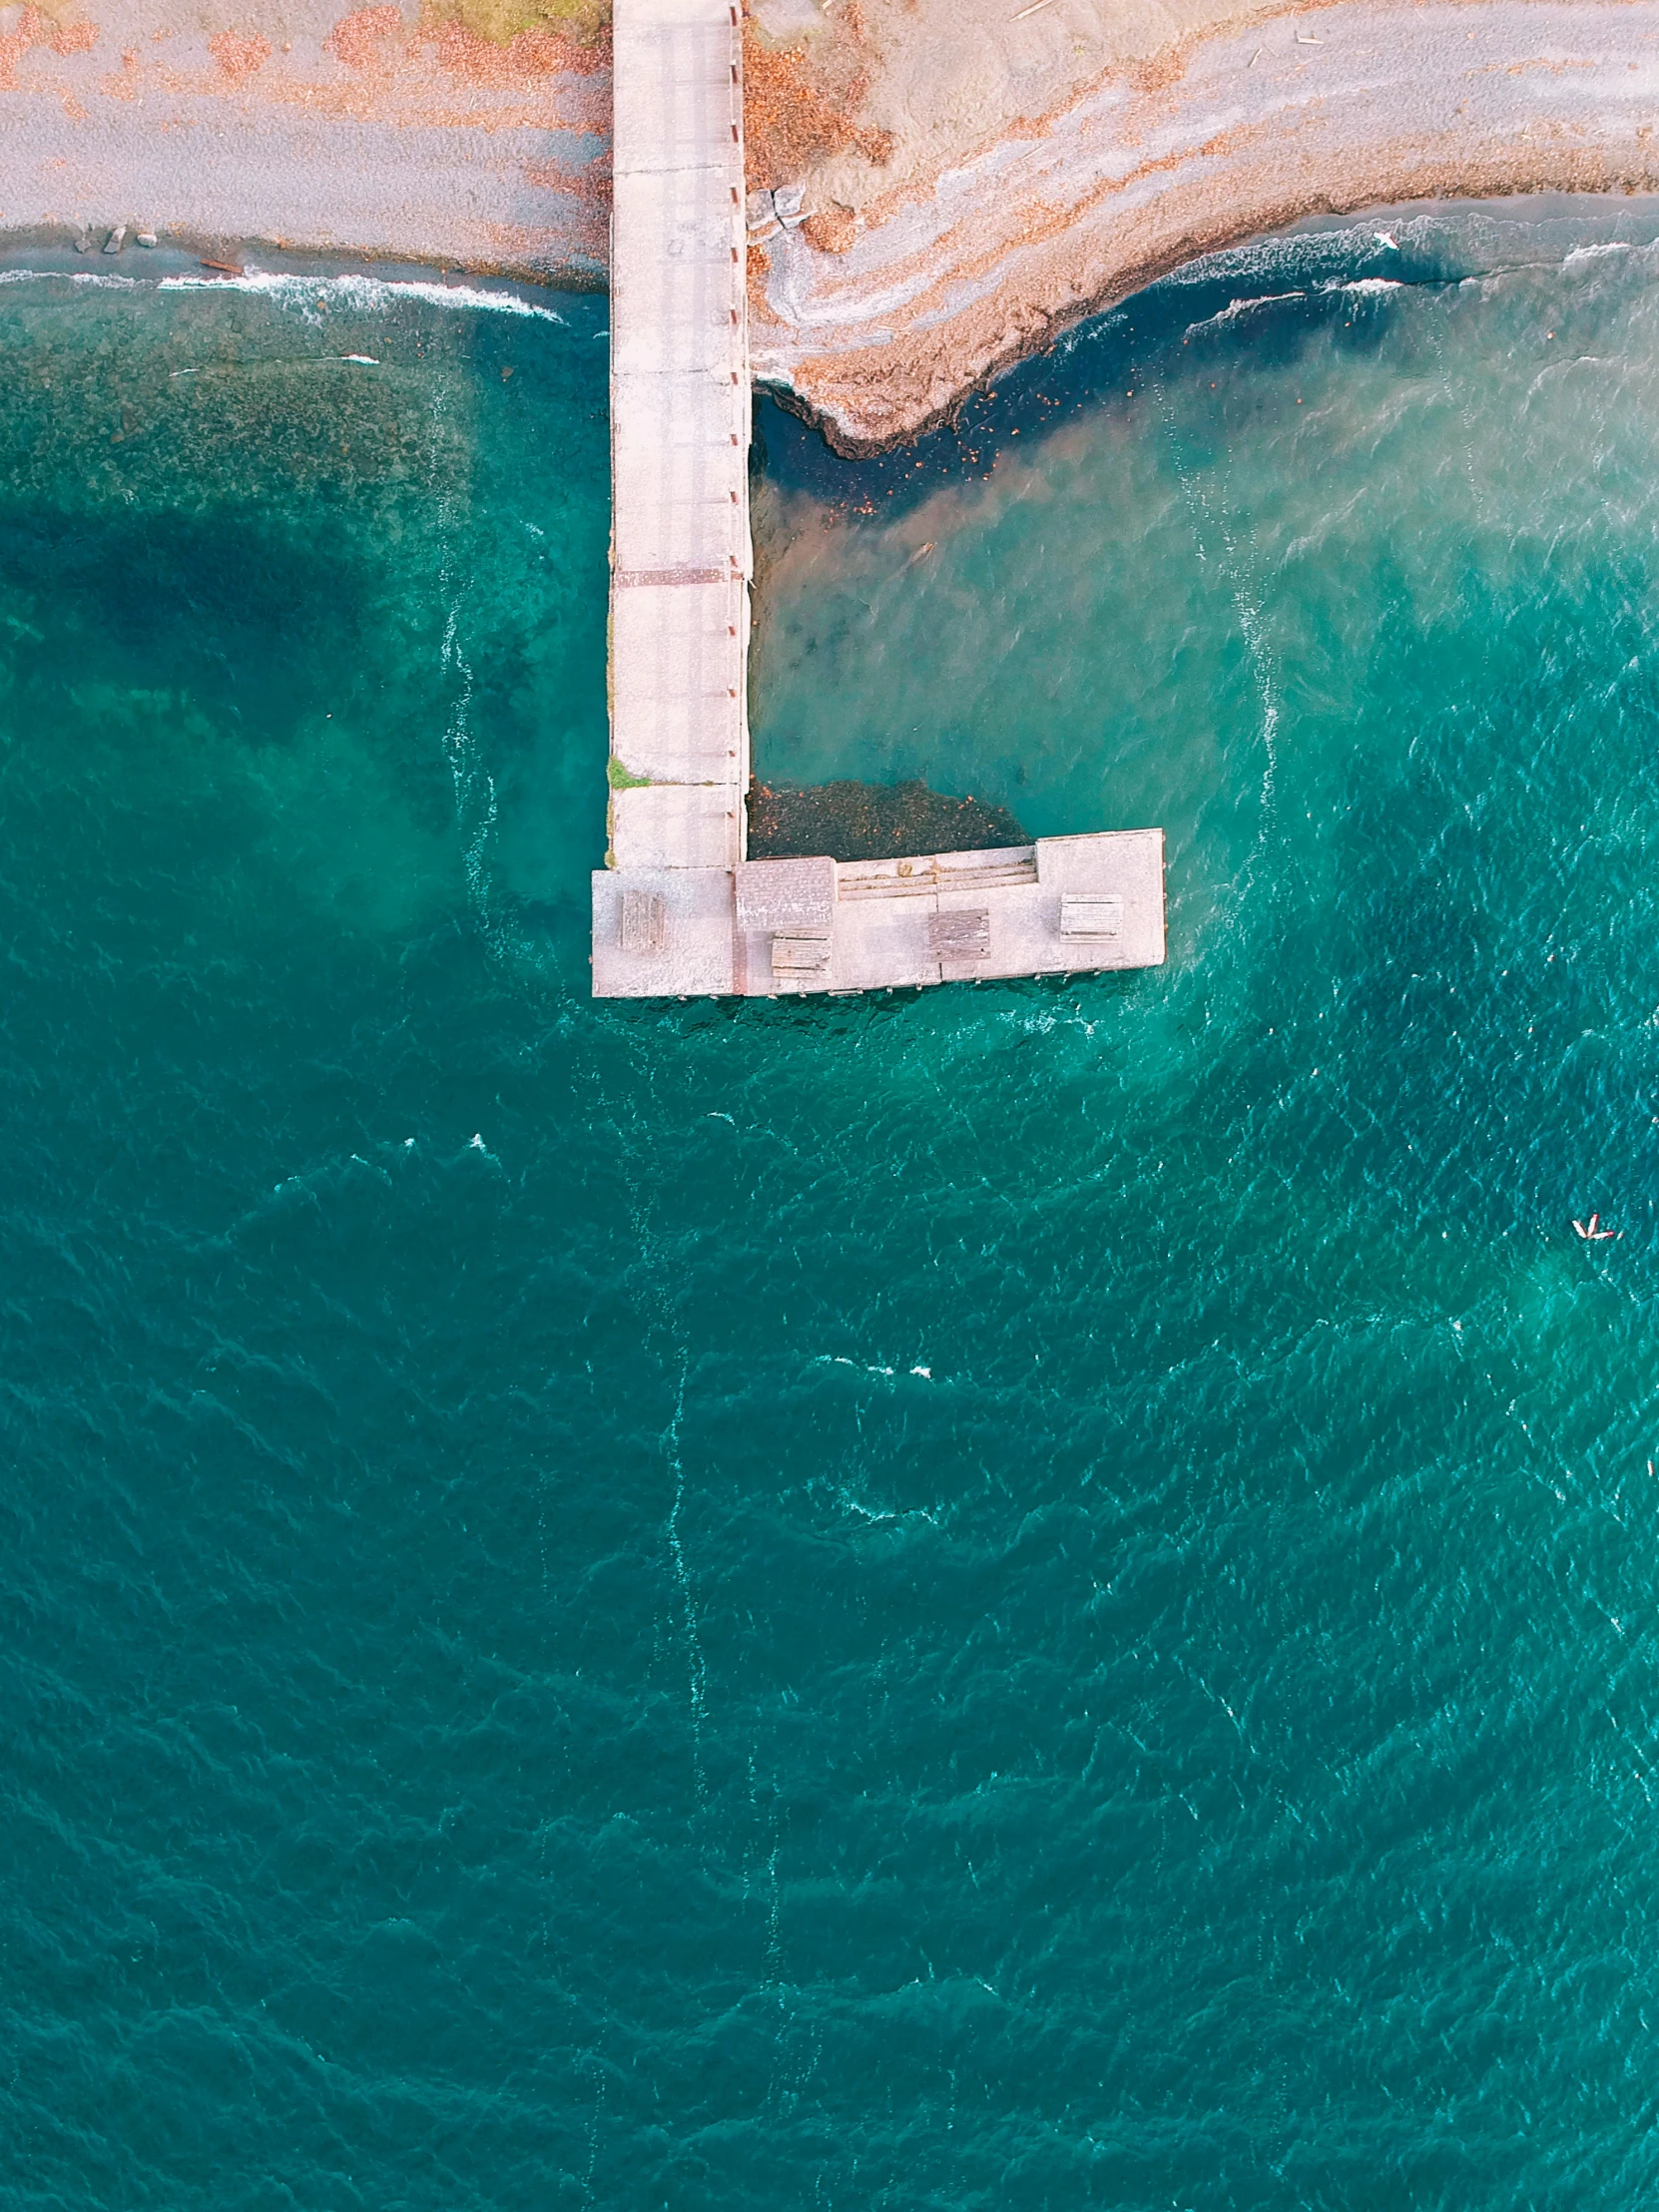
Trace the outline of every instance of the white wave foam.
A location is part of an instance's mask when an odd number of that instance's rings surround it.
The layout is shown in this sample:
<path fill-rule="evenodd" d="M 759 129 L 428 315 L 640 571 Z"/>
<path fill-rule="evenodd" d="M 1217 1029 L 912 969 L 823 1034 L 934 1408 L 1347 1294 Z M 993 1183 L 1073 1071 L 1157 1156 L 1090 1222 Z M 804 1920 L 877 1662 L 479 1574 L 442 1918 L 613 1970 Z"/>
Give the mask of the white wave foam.
<path fill-rule="evenodd" d="M 1563 272 L 1584 264 L 1610 256 L 1632 251 L 1631 242 L 1613 242 L 1576 248 L 1567 253 L 1560 265 Z"/>
<path fill-rule="evenodd" d="M 1402 280 L 1378 277 L 1366 277 L 1357 279 L 1336 279 L 1325 282 L 1320 287 L 1322 291 L 1362 295 L 1381 295 L 1404 288 Z"/>
<path fill-rule="evenodd" d="M 67 281 L 83 285 L 107 288 L 141 288 L 144 279 L 103 273 L 22 269 L 0 270 L 0 284 L 39 281 Z"/>
<path fill-rule="evenodd" d="M 561 323 L 565 320 L 556 310 L 526 301 L 514 293 L 483 290 L 475 286 L 418 279 L 391 279 L 352 275 L 310 277 L 295 275 L 267 273 L 250 267 L 239 276 L 181 275 L 161 278 L 158 288 L 165 291 L 196 289 L 230 289 L 257 294 L 312 312 L 320 300 L 359 312 L 385 312 L 403 297 L 451 307 L 480 309 Z"/>
<path fill-rule="evenodd" d="M 278 358 L 249 363 L 215 362 L 198 364 L 170 371 L 170 381 L 201 375 L 222 375 L 253 367 L 312 368 L 332 364 L 382 365 L 378 357 L 356 354 L 325 354 L 311 357 Z"/>
<path fill-rule="evenodd" d="M 1188 325 L 1187 335 L 1208 328 L 1224 326 L 1242 315 L 1267 305 L 1305 298 L 1307 294 L 1305 288 L 1232 300 L 1227 307 L 1210 316 Z"/>
<path fill-rule="evenodd" d="M 0 284 L 64 281 L 99 288 L 153 288 L 160 291 L 231 290 L 254 293 L 314 312 L 319 301 L 361 312 L 385 312 L 402 297 L 453 307 L 479 309 L 563 324 L 565 318 L 552 308 L 533 303 L 513 293 L 432 280 L 380 278 L 354 275 L 312 276 L 268 273 L 250 267 L 238 276 L 177 274 L 151 279 L 94 271 L 0 270 Z"/>

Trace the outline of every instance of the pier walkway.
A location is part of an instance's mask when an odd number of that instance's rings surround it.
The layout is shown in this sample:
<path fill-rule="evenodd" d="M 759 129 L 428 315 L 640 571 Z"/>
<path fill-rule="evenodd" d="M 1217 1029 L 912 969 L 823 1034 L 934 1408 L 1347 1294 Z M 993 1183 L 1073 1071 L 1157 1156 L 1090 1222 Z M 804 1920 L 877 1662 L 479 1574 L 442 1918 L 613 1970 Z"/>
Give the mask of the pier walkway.
<path fill-rule="evenodd" d="M 1166 948 L 1161 830 L 1043 839 L 1030 847 L 864 863 L 747 859 L 745 801 L 751 775 L 746 689 L 752 567 L 747 474 L 751 431 L 740 11 L 730 0 L 613 0 L 614 130 L 611 331 L 613 515 L 609 685 L 611 712 L 608 865 L 593 875 L 593 988 L 596 996 L 778 995 L 1158 964 Z"/>
<path fill-rule="evenodd" d="M 748 489 L 751 401 L 747 348 L 741 27 L 731 0 L 614 0 L 614 209 L 612 221 L 611 387 L 613 493 L 610 676 L 612 706 L 610 851 L 616 870 L 732 868 L 743 853 L 743 806 L 749 775 L 746 691 L 750 557 Z"/>

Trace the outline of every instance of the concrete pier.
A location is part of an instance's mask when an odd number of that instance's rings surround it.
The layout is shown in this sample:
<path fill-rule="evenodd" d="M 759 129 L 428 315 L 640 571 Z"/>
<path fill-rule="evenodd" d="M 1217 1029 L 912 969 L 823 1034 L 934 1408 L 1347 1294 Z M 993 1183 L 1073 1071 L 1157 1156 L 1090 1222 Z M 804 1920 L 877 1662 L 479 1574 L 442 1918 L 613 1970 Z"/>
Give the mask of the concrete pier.
<path fill-rule="evenodd" d="M 1132 968 L 1161 964 L 1165 956 L 1163 834 L 1155 830 L 1040 839 L 1032 846 L 847 864 L 827 858 L 744 861 L 731 871 L 669 869 L 598 873 L 594 883 L 594 983 L 597 996 L 644 996 L 699 993 L 776 996 L 926 985 L 956 980 Z"/>
<path fill-rule="evenodd" d="M 747 859 L 745 803 L 750 777 L 747 689 L 751 562 L 748 490 L 751 400 L 747 326 L 741 16 L 731 0 L 613 0 L 614 174 L 611 327 L 613 509 L 610 662 L 611 726 L 608 865 L 593 876 L 593 988 L 596 996 L 788 995 L 1158 964 L 1165 956 L 1163 837 L 1159 830 L 1044 839 L 1028 847 L 860 863 Z"/>
<path fill-rule="evenodd" d="M 614 0 L 614 188 L 611 320 L 612 531 L 610 863 L 615 870 L 733 868 L 744 852 L 743 810 L 749 775 L 746 681 L 751 560 L 748 499 L 751 399 L 747 348 L 741 22 L 732 0 Z"/>

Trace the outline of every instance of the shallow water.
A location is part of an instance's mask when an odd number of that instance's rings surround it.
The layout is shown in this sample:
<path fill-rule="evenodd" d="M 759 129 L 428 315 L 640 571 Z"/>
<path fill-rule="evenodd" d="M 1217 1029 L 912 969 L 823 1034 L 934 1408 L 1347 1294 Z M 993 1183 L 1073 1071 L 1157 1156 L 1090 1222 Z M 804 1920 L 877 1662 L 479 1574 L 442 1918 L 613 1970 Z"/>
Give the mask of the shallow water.
<path fill-rule="evenodd" d="M 1631 2206 L 1651 2194 L 1659 1529 L 1652 1297 L 1659 1022 L 1654 936 L 1656 215 L 1592 203 L 1573 212 L 1385 219 L 1212 264 L 1079 334 L 916 453 L 848 471 L 766 411 L 756 763 L 780 779 L 919 776 L 1050 831 L 1159 821 L 1169 830 L 1171 964 L 1158 974 L 821 1004 L 596 1008 L 585 996 L 585 872 L 604 843 L 604 302 L 556 299 L 559 322 L 372 288 L 157 292 L 35 277 L 0 287 L 0 1280 L 5 1765 L 0 2176 L 20 2206 Z"/>

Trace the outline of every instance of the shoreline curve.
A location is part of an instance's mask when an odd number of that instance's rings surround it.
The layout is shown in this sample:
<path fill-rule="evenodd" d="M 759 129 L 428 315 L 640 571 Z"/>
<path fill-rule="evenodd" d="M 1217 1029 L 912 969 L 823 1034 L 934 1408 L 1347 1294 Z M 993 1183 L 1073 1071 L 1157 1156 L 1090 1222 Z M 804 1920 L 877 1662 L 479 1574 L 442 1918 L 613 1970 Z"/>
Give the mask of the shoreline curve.
<path fill-rule="evenodd" d="M 1659 0 L 1294 0 L 1206 26 L 1049 95 L 1053 105 L 970 143 L 963 120 L 887 171 L 865 164 L 871 196 L 838 227 L 758 225 L 749 248 L 750 354 L 755 381 L 848 457 L 877 456 L 947 420 L 987 379 L 1187 263 L 1310 218 L 1446 200 L 1659 191 Z M 123 221 L 186 242 L 410 263 L 584 289 L 608 281 L 610 59 L 608 40 L 586 48 L 537 32 L 495 46 L 456 26 L 375 7 L 335 17 L 332 0 L 296 0 L 284 42 L 174 23 L 172 0 L 90 0 L 98 15 L 70 22 L 32 7 L 0 48 L 0 230 L 5 250 Z"/>
<path fill-rule="evenodd" d="M 1659 190 L 1659 6 L 1652 0 L 1338 0 L 1266 16 L 1188 41 L 1164 71 L 1110 79 L 1018 138 L 1005 138 L 868 222 L 841 253 L 824 252 L 795 230 L 751 251 L 752 359 L 757 382 L 848 458 L 872 457 L 944 423 L 990 377 L 1188 263 L 1313 217 L 1434 201 L 1507 199 L 1537 192 L 1616 194 Z"/>

